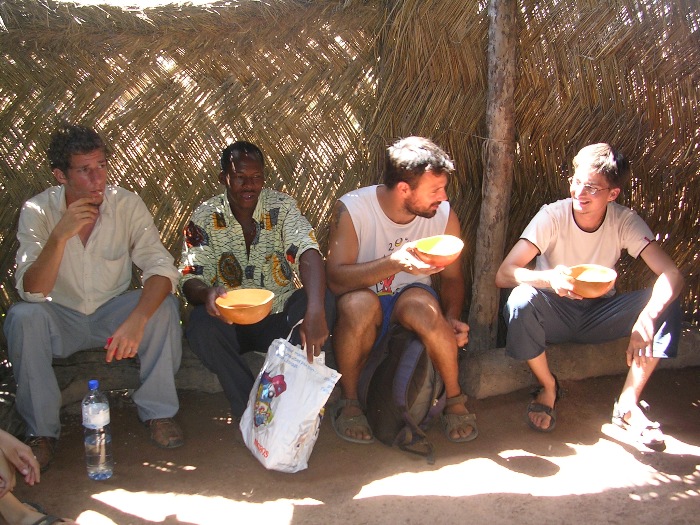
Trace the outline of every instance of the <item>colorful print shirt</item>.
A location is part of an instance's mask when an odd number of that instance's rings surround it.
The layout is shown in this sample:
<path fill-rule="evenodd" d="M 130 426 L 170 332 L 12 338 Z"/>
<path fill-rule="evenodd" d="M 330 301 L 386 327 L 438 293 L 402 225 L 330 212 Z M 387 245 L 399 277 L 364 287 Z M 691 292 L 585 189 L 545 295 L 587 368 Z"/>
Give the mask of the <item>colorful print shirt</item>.
<path fill-rule="evenodd" d="M 224 286 L 229 289 L 242 288 L 265 288 L 275 293 L 272 312 L 277 313 L 282 310 L 286 301 L 296 288 L 299 272 L 299 258 L 307 249 L 314 249 L 320 252 L 313 228 L 298 208 L 296 201 L 289 195 L 264 187 L 253 214 L 257 230 L 248 256 L 242 228 L 232 213 L 225 193 L 214 197 L 201 204 L 186 227 L 180 266 L 180 291 L 186 281 L 193 278 L 199 279 L 209 286 Z"/>

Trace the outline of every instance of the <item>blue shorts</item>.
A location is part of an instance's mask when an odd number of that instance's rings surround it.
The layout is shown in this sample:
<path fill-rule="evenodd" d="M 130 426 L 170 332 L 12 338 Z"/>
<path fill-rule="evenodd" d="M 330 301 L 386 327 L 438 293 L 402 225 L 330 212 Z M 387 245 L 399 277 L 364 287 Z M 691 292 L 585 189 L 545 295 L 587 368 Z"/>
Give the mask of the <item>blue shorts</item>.
<path fill-rule="evenodd" d="M 414 283 L 406 285 L 394 294 L 380 295 L 378 296 L 382 310 L 382 324 L 381 331 L 375 341 L 375 346 L 388 331 L 391 316 L 396 302 L 402 293 L 411 288 L 421 288 L 427 291 L 437 299 L 438 299 L 437 293 L 431 286 L 421 283 Z"/>

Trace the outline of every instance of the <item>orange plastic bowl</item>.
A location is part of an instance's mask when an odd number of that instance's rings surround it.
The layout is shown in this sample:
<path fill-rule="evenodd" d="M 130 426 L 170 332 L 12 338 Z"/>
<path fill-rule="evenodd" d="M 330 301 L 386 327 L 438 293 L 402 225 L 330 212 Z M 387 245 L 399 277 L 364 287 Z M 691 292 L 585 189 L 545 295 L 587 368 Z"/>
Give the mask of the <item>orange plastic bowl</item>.
<path fill-rule="evenodd" d="M 601 296 L 608 292 L 612 287 L 617 276 L 616 271 L 607 267 L 595 264 L 582 264 L 571 267 L 571 274 L 575 279 L 573 292 L 585 298 L 596 298 Z"/>
<path fill-rule="evenodd" d="M 449 265 L 459 257 L 464 246 L 464 242 L 458 237 L 451 235 L 439 235 L 421 239 L 416 241 L 415 248 L 418 258 L 431 265 L 441 267 Z"/>
<path fill-rule="evenodd" d="M 227 291 L 227 295 L 223 297 L 218 297 L 215 302 L 220 313 L 227 320 L 235 324 L 244 325 L 257 323 L 266 317 L 271 311 L 274 297 L 274 293 L 268 290 L 262 289 L 238 289 Z"/>

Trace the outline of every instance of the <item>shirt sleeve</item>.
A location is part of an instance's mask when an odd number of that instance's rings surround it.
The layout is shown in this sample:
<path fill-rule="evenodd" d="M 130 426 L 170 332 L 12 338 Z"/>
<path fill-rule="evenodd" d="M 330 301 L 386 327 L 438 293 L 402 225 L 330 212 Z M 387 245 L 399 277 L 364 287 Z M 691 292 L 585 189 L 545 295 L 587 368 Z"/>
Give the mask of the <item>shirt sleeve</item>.
<path fill-rule="evenodd" d="M 620 228 L 621 245 L 632 257 L 636 259 L 645 247 L 651 242 L 655 240 L 653 233 L 643 219 L 632 210 L 628 210 L 623 219 Z"/>
<path fill-rule="evenodd" d="M 533 218 L 524 230 L 520 237 L 530 242 L 538 249 L 540 254 L 544 254 L 548 250 L 551 239 L 555 238 L 558 234 L 558 226 L 553 216 L 549 211 L 548 206 L 544 205 Z"/>
<path fill-rule="evenodd" d="M 214 253 L 210 243 L 211 238 L 210 231 L 211 214 L 205 204 L 196 209 L 184 232 L 184 237 L 179 266 L 179 288 L 182 293 L 183 284 L 191 279 L 199 279 L 208 286 L 212 286 L 216 283 L 218 255 Z"/>
<path fill-rule="evenodd" d="M 28 302 L 45 302 L 47 297 L 40 293 L 25 292 L 23 285 L 23 276 L 40 255 L 47 241 L 51 231 L 45 213 L 39 205 L 28 200 L 23 206 L 20 212 L 17 235 L 19 247 L 16 257 L 17 268 L 15 273 L 16 287 L 21 298 Z"/>
<path fill-rule="evenodd" d="M 318 245 L 314 229 L 299 208 L 296 202 L 292 197 L 287 197 L 286 213 L 283 223 L 283 240 L 285 248 L 285 257 L 287 261 L 293 268 L 296 274 L 299 275 L 299 259 L 304 252 L 310 249 L 314 249 L 320 253 L 320 249 Z"/>
<path fill-rule="evenodd" d="M 134 207 L 130 222 L 130 249 L 132 261 L 142 272 L 142 281 L 144 282 L 150 277 L 156 275 L 168 278 L 171 282 L 172 292 L 175 292 L 179 275 L 174 263 L 174 259 L 162 243 L 159 233 L 154 223 L 153 218 L 140 197 L 136 196 L 134 200 Z"/>

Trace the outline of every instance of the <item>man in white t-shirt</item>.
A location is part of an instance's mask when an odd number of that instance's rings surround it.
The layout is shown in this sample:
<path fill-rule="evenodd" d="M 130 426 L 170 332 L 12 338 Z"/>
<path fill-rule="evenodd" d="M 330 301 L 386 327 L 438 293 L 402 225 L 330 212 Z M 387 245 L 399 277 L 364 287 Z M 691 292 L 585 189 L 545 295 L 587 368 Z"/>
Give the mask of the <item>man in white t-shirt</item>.
<path fill-rule="evenodd" d="M 336 204 L 332 216 L 326 269 L 329 289 L 337 295 L 337 320 L 333 333 L 333 344 L 341 380 L 342 398 L 332 415 L 334 429 L 341 438 L 358 443 L 372 443 L 372 431 L 358 401 L 358 382 L 360 373 L 373 347 L 386 331 L 390 322 L 399 324 L 418 335 L 445 384 L 447 403 L 442 419 L 448 439 L 459 442 L 470 441 L 477 436 L 476 417 L 468 412 L 458 381 L 457 349 L 468 342 L 468 326 L 460 320 L 464 298 L 464 285 L 460 259 L 445 267 L 436 267 L 425 263 L 414 255 L 414 240 L 438 234 L 460 235 L 459 221 L 447 202 L 446 188 L 454 166 L 446 153 L 428 139 L 409 136 L 388 148 L 385 166 L 384 184 L 359 189 L 343 196 Z M 440 299 L 430 285 L 431 275 L 441 271 Z"/>
<path fill-rule="evenodd" d="M 504 309 L 504 315 L 508 324 L 506 351 L 511 357 L 526 361 L 541 386 L 527 408 L 527 422 L 533 429 L 544 432 L 552 431 L 556 424 L 555 405 L 560 393 L 558 382 L 548 367 L 545 344 L 566 342 L 593 343 L 608 341 L 631 335 L 626 352 L 629 371 L 621 393 L 614 407 L 612 421 L 651 448 L 662 448 L 665 440 L 659 424 L 648 419 L 639 406 L 641 393 L 660 358 L 676 356 L 680 331 L 681 316 L 679 295 L 685 281 L 674 262 L 655 241 L 651 230 L 634 211 L 615 202 L 629 176 L 629 161 L 605 143 L 590 145 L 579 151 L 573 161 L 574 175 L 569 181 L 571 197 L 543 206 L 527 227 L 498 270 L 495 283 L 502 288 L 514 288 Z M 612 287 L 602 298 L 586 299 L 574 293 L 570 266 L 593 262 L 613 269 L 624 249 L 634 258 L 640 256 L 657 277 L 653 288 L 616 295 Z M 535 258 L 534 270 L 528 267 Z"/>

